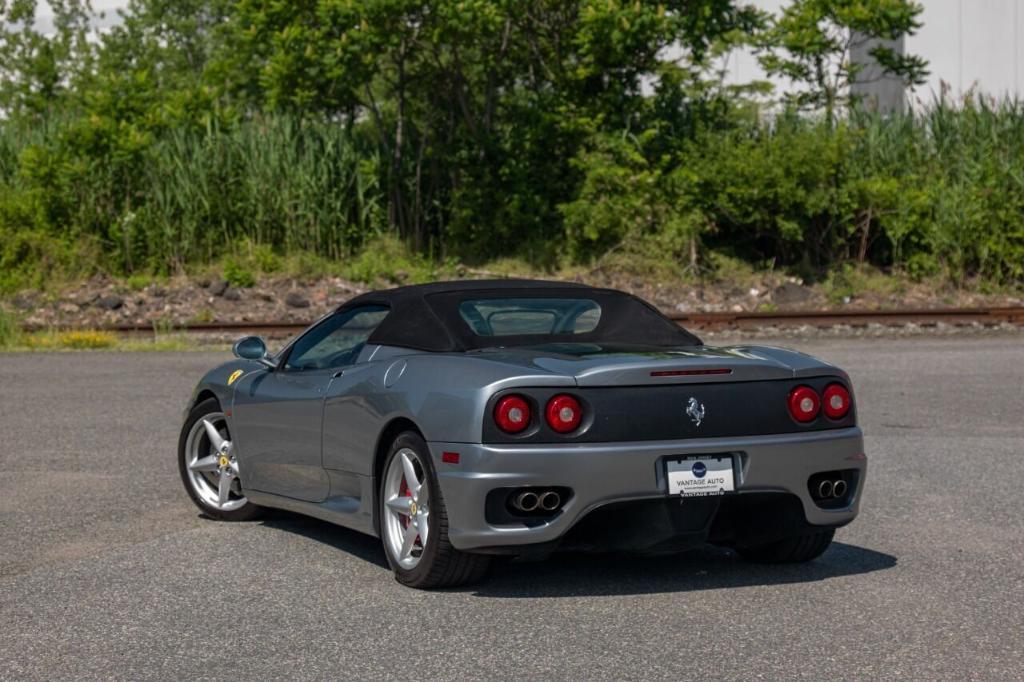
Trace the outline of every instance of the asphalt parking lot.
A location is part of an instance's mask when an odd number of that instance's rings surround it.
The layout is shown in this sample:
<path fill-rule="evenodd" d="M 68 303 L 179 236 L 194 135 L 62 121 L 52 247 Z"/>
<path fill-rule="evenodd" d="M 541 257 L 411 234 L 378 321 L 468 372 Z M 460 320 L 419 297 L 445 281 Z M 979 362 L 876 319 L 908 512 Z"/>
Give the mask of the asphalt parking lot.
<path fill-rule="evenodd" d="M 543 563 L 501 565 L 484 585 L 448 592 L 417 592 L 394 582 L 376 539 L 284 512 L 259 522 L 226 525 L 201 518 L 181 488 L 174 458 L 183 402 L 200 374 L 226 354 L 0 354 L 0 679 L 167 679 L 392 677 L 397 678 L 818 678 L 1023 678 L 1024 670 L 1024 340 L 1018 336 L 798 342 L 794 345 L 848 368 L 855 383 L 871 468 L 860 517 L 819 561 L 805 566 L 764 567 L 744 563 L 727 551 L 710 548 L 678 557 L 646 559 L 565 555 Z"/>

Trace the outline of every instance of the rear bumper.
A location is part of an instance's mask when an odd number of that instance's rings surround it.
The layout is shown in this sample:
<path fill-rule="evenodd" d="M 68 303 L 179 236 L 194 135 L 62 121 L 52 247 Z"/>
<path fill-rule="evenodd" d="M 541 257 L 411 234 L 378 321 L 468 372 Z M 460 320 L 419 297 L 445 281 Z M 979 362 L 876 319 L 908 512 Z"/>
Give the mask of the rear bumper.
<path fill-rule="evenodd" d="M 522 546 L 556 542 L 592 510 L 616 502 L 666 497 L 664 463 L 665 457 L 730 453 L 738 455 L 737 490 L 739 495 L 754 493 L 786 493 L 799 498 L 807 524 L 819 526 L 842 526 L 857 516 L 866 470 L 862 433 L 858 427 L 823 431 L 754 437 L 578 444 L 505 445 L 429 442 L 429 446 L 446 505 L 451 545 L 462 550 Z M 489 524 L 485 517 L 485 498 L 492 489 L 520 486 L 565 486 L 575 492 L 558 516 L 538 525 L 528 526 L 522 523 Z M 856 469 L 858 483 L 846 507 L 825 510 L 813 502 L 808 490 L 808 478 L 817 472 Z M 459 452 L 459 464 L 442 463 L 443 452 Z"/>

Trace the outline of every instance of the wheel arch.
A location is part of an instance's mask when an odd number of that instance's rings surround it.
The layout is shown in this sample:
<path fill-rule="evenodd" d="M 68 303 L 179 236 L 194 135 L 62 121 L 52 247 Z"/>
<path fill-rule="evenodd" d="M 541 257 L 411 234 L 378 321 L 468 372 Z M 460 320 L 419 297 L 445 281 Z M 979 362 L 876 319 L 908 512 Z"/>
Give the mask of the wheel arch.
<path fill-rule="evenodd" d="M 412 419 L 404 416 L 392 418 L 385 426 L 378 437 L 374 453 L 373 470 L 373 504 L 372 509 L 373 527 L 376 534 L 380 537 L 380 517 L 378 508 L 379 482 L 383 473 L 384 464 L 391 444 L 398 435 L 407 431 L 413 432 L 426 440 L 421 429 Z"/>
<path fill-rule="evenodd" d="M 212 389 L 204 388 L 197 393 L 189 409 L 191 409 L 208 399 L 212 399 L 217 400 L 218 404 L 220 404 L 220 399 Z"/>

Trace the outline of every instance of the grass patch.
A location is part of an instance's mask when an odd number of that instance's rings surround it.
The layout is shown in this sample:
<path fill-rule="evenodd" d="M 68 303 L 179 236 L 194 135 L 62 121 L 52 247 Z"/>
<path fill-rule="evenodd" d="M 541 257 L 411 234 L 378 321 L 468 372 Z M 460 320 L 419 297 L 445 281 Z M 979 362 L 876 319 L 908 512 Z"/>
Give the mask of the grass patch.
<path fill-rule="evenodd" d="M 82 330 L 60 331 L 53 330 L 28 334 L 24 338 L 23 345 L 27 348 L 33 350 L 87 350 L 108 349 L 114 347 L 118 341 L 117 335 L 110 332 L 98 330 Z"/>
<path fill-rule="evenodd" d="M 746 291 L 753 287 L 761 284 L 766 271 L 771 271 L 771 267 L 767 265 L 762 269 L 757 268 L 752 264 L 745 260 L 719 252 L 713 251 L 707 254 L 707 259 L 709 271 L 706 275 L 708 279 L 716 283 Z"/>
<path fill-rule="evenodd" d="M 6 349 L 18 345 L 22 336 L 20 328 L 15 317 L 2 308 L 0 308 L 0 349 Z"/>
<path fill-rule="evenodd" d="M 217 344 L 201 343 L 184 333 L 177 334 L 160 334 L 150 338 L 132 338 L 120 339 L 114 350 L 130 352 L 173 352 L 207 350 L 228 350 L 229 343 Z"/>
<path fill-rule="evenodd" d="M 831 304 L 839 304 L 867 295 L 882 297 L 894 296 L 905 292 L 906 286 L 900 278 L 888 275 L 876 268 L 864 265 L 846 264 L 840 268 L 829 273 L 822 283 L 822 290 Z"/>
<path fill-rule="evenodd" d="M 203 350 L 227 350 L 229 344 L 202 342 L 183 333 L 157 333 L 150 337 L 121 336 L 105 330 L 48 330 L 29 333 L 22 333 L 16 323 L 11 324 L 12 316 L 0 310 L 0 329 L 8 331 L 0 331 L 0 351 L 60 352 L 77 351 L 165 352 Z"/>
<path fill-rule="evenodd" d="M 387 234 L 375 238 L 354 258 L 344 264 L 337 273 L 350 280 L 365 283 L 372 283 L 380 281 L 396 284 L 412 284 L 423 283 L 454 276 L 455 266 L 451 263 L 437 263 L 411 249 L 394 235 Z"/>

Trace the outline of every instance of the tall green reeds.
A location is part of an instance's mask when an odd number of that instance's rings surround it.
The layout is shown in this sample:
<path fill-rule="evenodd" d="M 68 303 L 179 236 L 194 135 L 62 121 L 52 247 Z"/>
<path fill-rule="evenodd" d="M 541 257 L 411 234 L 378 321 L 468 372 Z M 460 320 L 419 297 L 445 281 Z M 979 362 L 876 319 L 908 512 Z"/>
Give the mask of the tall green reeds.
<path fill-rule="evenodd" d="M 6 196 L 0 195 L 0 229 L 23 230 L 38 226 L 55 238 L 85 238 L 96 242 L 106 256 L 104 266 L 117 272 L 144 269 L 166 271 L 219 257 L 245 242 L 266 245 L 282 253 L 309 252 L 334 259 L 352 253 L 383 227 L 376 150 L 358 147 L 344 127 L 327 122 L 303 122 L 295 118 L 281 117 L 242 123 L 228 128 L 170 129 L 132 148 L 92 140 L 78 128 L 45 138 L 17 135 L 0 127 L 0 183 Z M 36 208 L 22 210 L 19 218 L 10 205 L 5 226 L 3 204 L 18 201 Z M 25 225 L 26 213 L 38 216 L 39 226 Z"/>
<path fill-rule="evenodd" d="M 146 202 L 132 218 L 133 243 L 140 238 L 167 262 L 185 264 L 195 259 L 211 259 L 233 244 L 248 241 L 271 246 L 286 253 L 303 251 L 336 258 L 352 252 L 380 227 L 381 212 L 374 150 L 358 150 L 342 127 L 328 124 L 300 124 L 297 120 L 284 118 L 238 126 L 230 131 L 172 131 L 155 145 L 145 170 Z"/>
<path fill-rule="evenodd" d="M 943 99 L 915 113 L 887 118 L 874 116 L 856 118 L 850 123 L 857 132 L 849 161 L 854 173 L 890 182 L 893 189 L 876 210 L 878 227 L 894 247 L 889 259 L 896 264 L 929 270 L 943 269 L 956 281 L 972 275 L 1001 282 L 1024 280 L 1024 102 L 970 97 L 953 104 Z"/>

